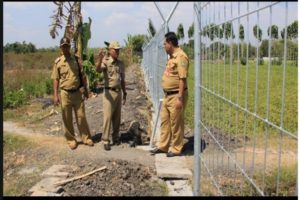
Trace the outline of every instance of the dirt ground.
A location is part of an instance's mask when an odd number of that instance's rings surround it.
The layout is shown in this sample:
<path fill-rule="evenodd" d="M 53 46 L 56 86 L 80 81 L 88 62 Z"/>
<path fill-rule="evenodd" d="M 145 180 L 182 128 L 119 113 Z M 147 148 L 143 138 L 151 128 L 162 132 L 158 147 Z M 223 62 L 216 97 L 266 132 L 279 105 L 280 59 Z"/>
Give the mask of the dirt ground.
<path fill-rule="evenodd" d="M 42 104 L 43 109 L 51 111 L 50 116 L 44 118 L 36 123 L 24 124 L 23 129 L 17 134 L 23 134 L 39 146 L 34 148 L 10 153 L 4 156 L 4 184 L 8 185 L 13 184 L 16 180 L 17 174 L 25 168 L 31 168 L 36 169 L 33 174 L 40 174 L 45 170 L 53 165 L 63 164 L 79 166 L 78 170 L 74 172 L 71 176 L 76 176 L 92 170 L 101 166 L 107 166 L 106 170 L 65 185 L 64 190 L 66 196 L 162 196 L 167 194 L 166 187 L 155 175 L 154 157 L 148 152 L 131 147 L 130 142 L 132 134 L 129 129 L 131 123 L 135 121 L 134 125 L 140 127 L 136 129 L 141 136 L 141 144 L 148 145 L 151 132 L 150 120 L 152 115 L 151 110 L 151 104 L 145 93 L 145 89 L 143 80 L 139 66 L 133 65 L 126 69 L 127 91 L 128 94 L 126 103 L 122 108 L 122 112 L 120 132 L 122 139 L 121 145 L 117 146 L 112 146 L 112 151 L 105 151 L 101 142 L 103 113 L 102 108 L 102 93 L 92 95 L 85 103 L 86 113 L 87 119 L 95 146 L 93 147 L 86 146 L 81 143 L 76 150 L 70 150 L 65 141 L 63 134 L 63 127 L 60 108 L 53 106 L 52 99 L 35 99 L 33 102 Z M 30 189 L 35 183 L 43 177 L 37 176 L 34 181 L 30 182 L 25 188 Z M 74 125 L 78 140 L 79 142 L 78 131 L 74 118 Z M 24 190 L 23 193 L 18 195 L 31 195 Z"/>

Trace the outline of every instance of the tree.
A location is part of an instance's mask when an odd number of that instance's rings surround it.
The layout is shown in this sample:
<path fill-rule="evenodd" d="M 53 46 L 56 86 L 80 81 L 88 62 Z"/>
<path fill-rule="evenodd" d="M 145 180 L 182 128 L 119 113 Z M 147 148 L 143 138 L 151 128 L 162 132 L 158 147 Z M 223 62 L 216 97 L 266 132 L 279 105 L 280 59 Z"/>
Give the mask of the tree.
<path fill-rule="evenodd" d="M 288 32 L 288 37 L 291 39 L 297 39 L 298 37 L 298 20 L 296 20 L 291 24 L 289 25 L 287 30 Z"/>
<path fill-rule="evenodd" d="M 274 25 L 273 25 L 271 27 L 271 36 L 272 40 L 273 38 L 278 39 L 278 26 Z M 267 34 L 268 32 L 268 36 L 270 36 L 270 27 L 268 27 Z"/>
<path fill-rule="evenodd" d="M 194 34 L 194 23 L 192 23 L 188 30 L 188 37 L 189 39 L 193 38 Z"/>
<path fill-rule="evenodd" d="M 178 40 L 183 40 L 185 36 L 184 35 L 184 29 L 182 24 L 180 23 L 177 29 L 177 36 Z"/>
<path fill-rule="evenodd" d="M 243 48 L 244 36 L 245 36 L 244 33 L 244 28 L 242 24 L 240 24 L 239 29 L 239 39 L 240 39 L 242 43 L 241 45 L 242 59 L 244 56 L 243 52 Z"/>
<path fill-rule="evenodd" d="M 151 38 L 152 36 L 153 38 L 156 33 L 156 30 L 151 20 L 152 19 L 148 19 L 148 30 L 150 34 Z"/>
<path fill-rule="evenodd" d="M 259 43 L 262 39 L 262 31 L 258 25 L 255 25 L 253 28 L 253 32 L 256 39 L 258 39 Z M 257 34 L 258 31 L 258 36 Z"/>
<path fill-rule="evenodd" d="M 222 30 L 225 31 L 225 38 L 227 39 L 232 37 L 234 40 L 235 36 L 233 29 L 232 23 L 227 22 L 227 23 L 222 24 Z"/>
<path fill-rule="evenodd" d="M 137 35 L 130 35 L 130 33 L 127 37 L 127 42 L 125 39 L 125 43 L 126 47 L 132 48 L 135 53 L 141 53 L 142 51 L 142 47 L 145 41 L 146 36 L 144 35 L 139 34 Z"/>

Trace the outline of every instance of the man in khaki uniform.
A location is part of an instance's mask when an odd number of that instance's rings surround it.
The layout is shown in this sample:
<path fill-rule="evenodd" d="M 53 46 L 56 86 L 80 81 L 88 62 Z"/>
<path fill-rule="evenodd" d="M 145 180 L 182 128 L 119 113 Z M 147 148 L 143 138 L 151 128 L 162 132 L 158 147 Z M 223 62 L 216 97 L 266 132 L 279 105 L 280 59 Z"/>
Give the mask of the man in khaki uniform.
<path fill-rule="evenodd" d="M 108 47 L 108 54 L 104 55 L 102 48 L 99 53 L 99 59 L 95 69 L 100 73 L 103 72 L 104 82 L 103 105 L 103 111 L 104 115 L 103 120 L 103 129 L 102 140 L 104 144 L 104 149 L 108 151 L 111 149 L 110 144 L 110 136 L 111 124 L 113 129 L 112 138 L 112 144 L 120 144 L 119 134 L 119 130 L 121 117 L 122 95 L 123 97 L 123 105 L 125 104 L 126 100 L 125 77 L 125 67 L 123 62 L 118 59 L 120 47 L 119 43 L 115 41 L 109 42 L 111 43 L 105 42 Z M 123 96 L 121 92 L 121 88 L 123 92 Z"/>
<path fill-rule="evenodd" d="M 86 118 L 85 114 L 84 99 L 80 90 L 81 85 L 79 69 L 83 75 L 82 67 L 78 66 L 80 64 L 75 56 L 71 55 L 70 50 L 70 40 L 67 38 L 61 38 L 60 45 L 63 55 L 57 58 L 53 67 L 51 78 L 53 79 L 54 99 L 54 104 L 56 105 L 61 104 L 62 113 L 62 117 L 64 125 L 65 136 L 68 144 L 71 149 L 76 149 L 78 144 L 75 137 L 73 125 L 73 120 L 72 111 L 74 108 L 77 123 L 81 138 L 83 143 L 92 147 L 94 144 L 92 140 L 88 124 Z M 83 78 L 83 81 L 86 85 L 86 78 Z M 58 94 L 60 88 L 60 95 Z"/>
<path fill-rule="evenodd" d="M 149 151 L 153 154 L 160 153 L 167 153 L 167 157 L 171 157 L 180 155 L 182 151 L 183 146 L 184 126 L 184 112 L 187 101 L 188 94 L 187 91 L 187 80 L 189 61 L 187 55 L 183 51 L 178 45 L 178 40 L 174 32 L 170 32 L 165 35 L 165 39 L 164 46 L 166 51 L 170 56 L 167 63 L 165 71 L 162 78 L 162 86 L 165 96 L 162 104 L 160 116 L 161 120 L 161 127 L 160 140 L 158 146 L 154 149 Z"/>

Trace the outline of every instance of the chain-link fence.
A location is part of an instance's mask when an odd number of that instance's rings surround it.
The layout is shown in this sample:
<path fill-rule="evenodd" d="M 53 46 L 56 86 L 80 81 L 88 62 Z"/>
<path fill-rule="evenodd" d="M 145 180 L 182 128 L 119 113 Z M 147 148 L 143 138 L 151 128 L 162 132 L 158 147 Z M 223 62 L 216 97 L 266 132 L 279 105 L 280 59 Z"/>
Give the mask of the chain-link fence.
<path fill-rule="evenodd" d="M 232 195 L 237 196 L 260 195 L 264 196 L 275 195 L 297 195 L 297 83 L 297 66 L 293 66 L 288 54 L 291 50 L 292 41 L 288 37 L 288 2 L 207 2 L 194 3 L 195 15 L 195 119 L 195 169 L 194 174 L 195 180 L 194 191 L 195 195 Z M 281 7 L 281 17 L 284 22 L 284 28 L 281 40 L 276 37 L 276 26 L 274 31 L 272 26 L 279 22 L 274 20 L 274 16 L 279 14 L 272 11 L 277 7 Z M 200 154 L 200 137 L 205 139 L 208 144 L 208 148 Z M 262 32 L 266 27 L 272 27 L 271 34 L 263 39 Z M 267 53 L 265 60 L 263 53 Z M 263 43 L 266 44 L 263 50 Z"/>

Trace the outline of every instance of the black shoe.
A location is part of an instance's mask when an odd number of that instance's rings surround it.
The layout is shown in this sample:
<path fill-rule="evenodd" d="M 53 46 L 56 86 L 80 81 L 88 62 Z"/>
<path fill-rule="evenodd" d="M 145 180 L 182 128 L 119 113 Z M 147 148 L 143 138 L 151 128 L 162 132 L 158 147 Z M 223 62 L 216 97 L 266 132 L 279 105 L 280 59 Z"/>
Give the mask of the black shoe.
<path fill-rule="evenodd" d="M 115 141 L 111 144 L 114 145 L 116 145 L 117 146 L 121 144 L 121 142 L 119 141 Z"/>
<path fill-rule="evenodd" d="M 165 155 L 168 157 L 181 156 L 181 154 L 174 154 L 174 153 L 170 151 Z"/>
<path fill-rule="evenodd" d="M 154 148 L 156 149 L 150 150 L 150 152 L 152 155 L 160 153 L 167 153 L 163 151 L 158 148 Z"/>
<path fill-rule="evenodd" d="M 104 144 L 104 149 L 107 151 L 111 150 L 110 144 Z"/>

